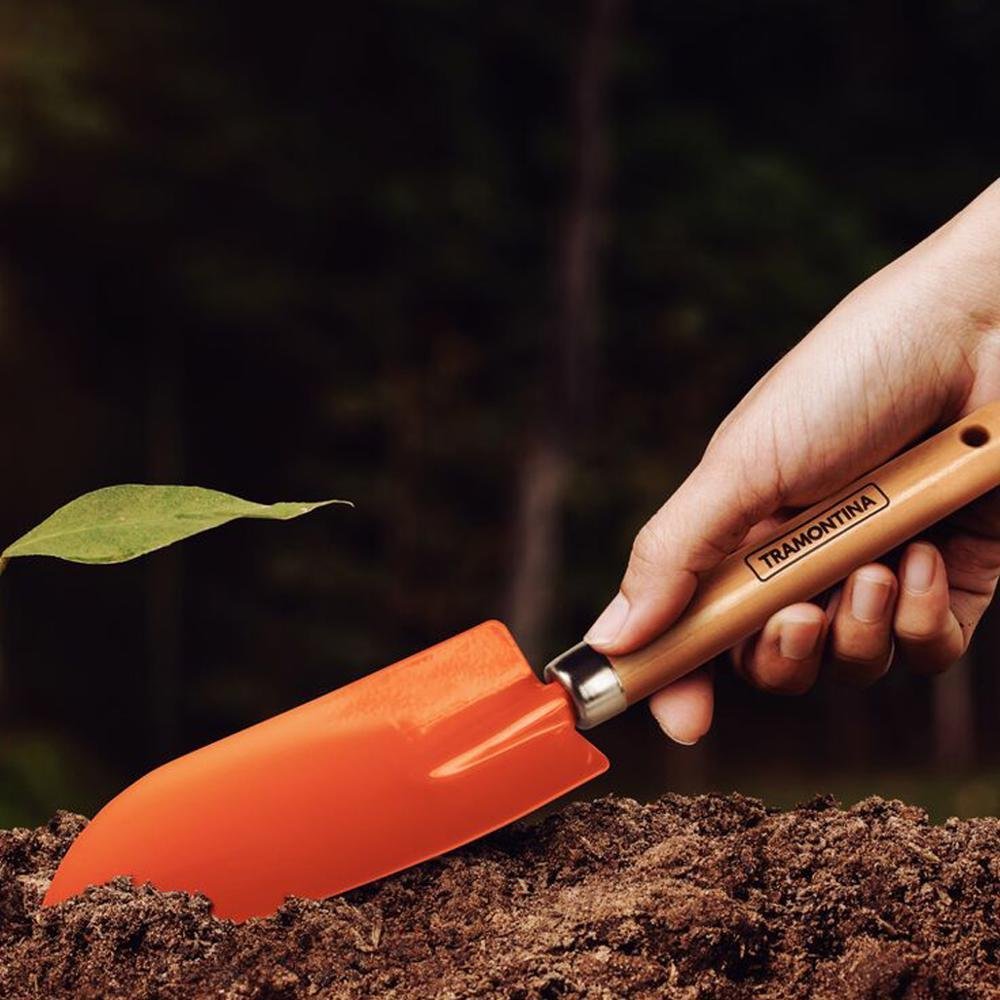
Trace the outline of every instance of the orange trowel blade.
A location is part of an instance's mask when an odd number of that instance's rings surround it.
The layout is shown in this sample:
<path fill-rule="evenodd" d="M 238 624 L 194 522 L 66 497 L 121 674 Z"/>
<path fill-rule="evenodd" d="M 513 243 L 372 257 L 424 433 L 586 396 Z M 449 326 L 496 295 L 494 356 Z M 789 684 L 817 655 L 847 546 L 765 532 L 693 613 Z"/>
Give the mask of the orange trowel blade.
<path fill-rule="evenodd" d="M 573 710 L 561 686 L 537 680 L 504 625 L 490 621 L 322 697 L 164 765 L 133 784 L 104 807 L 73 844 L 58 869 L 44 902 L 48 906 L 120 874 L 164 890 L 200 892 L 212 899 L 217 916 L 239 919 L 271 913 L 288 895 L 325 898 L 436 856 L 508 823 L 606 770 L 607 759 L 575 730 Z"/>

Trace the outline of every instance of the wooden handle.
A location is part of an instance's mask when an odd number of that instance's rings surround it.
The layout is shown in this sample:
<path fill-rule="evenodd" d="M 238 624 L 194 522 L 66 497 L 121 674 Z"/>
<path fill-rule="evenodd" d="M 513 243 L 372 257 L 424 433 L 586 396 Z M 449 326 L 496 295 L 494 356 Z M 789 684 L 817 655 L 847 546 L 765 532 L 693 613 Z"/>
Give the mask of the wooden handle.
<path fill-rule="evenodd" d="M 691 604 L 669 630 L 639 651 L 610 659 L 630 705 L 644 698 L 759 630 L 774 613 L 790 604 L 810 599 L 842 580 L 855 569 L 878 558 L 1000 484 L 1000 403 L 989 404 L 864 476 L 789 521 L 768 542 L 749 544 L 703 576 Z"/>

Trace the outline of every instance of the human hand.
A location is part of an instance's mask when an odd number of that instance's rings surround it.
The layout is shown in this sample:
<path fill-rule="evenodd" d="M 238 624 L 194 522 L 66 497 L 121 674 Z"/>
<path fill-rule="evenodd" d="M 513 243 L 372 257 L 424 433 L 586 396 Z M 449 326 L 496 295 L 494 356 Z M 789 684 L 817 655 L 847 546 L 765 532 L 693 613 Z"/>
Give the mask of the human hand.
<path fill-rule="evenodd" d="M 1000 180 L 943 227 L 857 288 L 761 380 L 719 426 L 698 466 L 637 535 L 620 591 L 587 633 L 586 642 L 602 652 L 618 656 L 641 647 L 667 629 L 691 599 L 700 576 L 742 544 L 766 537 L 793 511 L 808 506 L 882 462 L 938 425 L 952 422 L 984 403 L 1000 399 Z M 897 569 L 884 562 L 859 567 L 834 593 L 826 608 L 810 603 L 795 604 L 773 615 L 761 632 L 733 650 L 734 667 L 746 680 L 767 691 L 796 695 L 811 688 L 825 659 L 832 674 L 853 684 L 870 684 L 889 669 L 894 647 L 912 669 L 925 675 L 943 671 L 962 655 L 995 590 L 1000 570 L 1000 498 L 992 492 L 904 548 Z M 654 716 L 668 736 L 685 745 L 698 741 L 712 724 L 713 694 L 710 671 L 704 667 L 658 692 L 649 700 Z"/>

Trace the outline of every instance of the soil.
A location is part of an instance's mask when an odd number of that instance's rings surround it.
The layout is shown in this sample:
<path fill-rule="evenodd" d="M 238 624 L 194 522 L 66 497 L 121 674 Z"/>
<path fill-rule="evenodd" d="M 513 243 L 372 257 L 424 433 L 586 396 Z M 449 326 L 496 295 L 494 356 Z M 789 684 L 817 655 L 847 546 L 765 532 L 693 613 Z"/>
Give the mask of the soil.
<path fill-rule="evenodd" d="M 783 814 L 741 796 L 666 797 L 649 805 L 613 798 L 571 806 L 533 826 L 521 824 L 421 867 L 323 903 L 291 899 L 272 917 L 238 925 L 213 918 L 206 899 L 134 886 L 122 878 L 48 911 L 38 906 L 56 864 L 86 820 L 63 812 L 39 829 L 0 832 L 0 996 L 5 998 L 171 1000 L 178 998 L 286 1000 L 309 997 L 699 998 L 908 998 L 1000 998 L 1000 820 L 978 819 L 930 825 L 921 809 L 871 798 L 845 812 L 825 798 Z"/>

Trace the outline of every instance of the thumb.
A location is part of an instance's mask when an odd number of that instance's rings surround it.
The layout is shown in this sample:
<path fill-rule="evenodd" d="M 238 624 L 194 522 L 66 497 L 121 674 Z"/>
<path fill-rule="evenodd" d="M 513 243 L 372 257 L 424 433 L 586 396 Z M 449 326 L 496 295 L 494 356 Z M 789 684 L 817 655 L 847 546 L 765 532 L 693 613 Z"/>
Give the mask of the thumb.
<path fill-rule="evenodd" d="M 751 527 L 781 505 L 780 482 L 764 483 L 747 477 L 749 462 L 728 460 L 727 449 L 710 447 L 697 467 L 637 535 L 619 591 L 588 631 L 584 641 L 602 652 L 618 656 L 643 646 L 663 632 L 677 618 L 694 594 L 700 574 L 714 567 L 738 546 Z M 756 468 L 767 467 L 767 463 L 754 463 Z"/>

